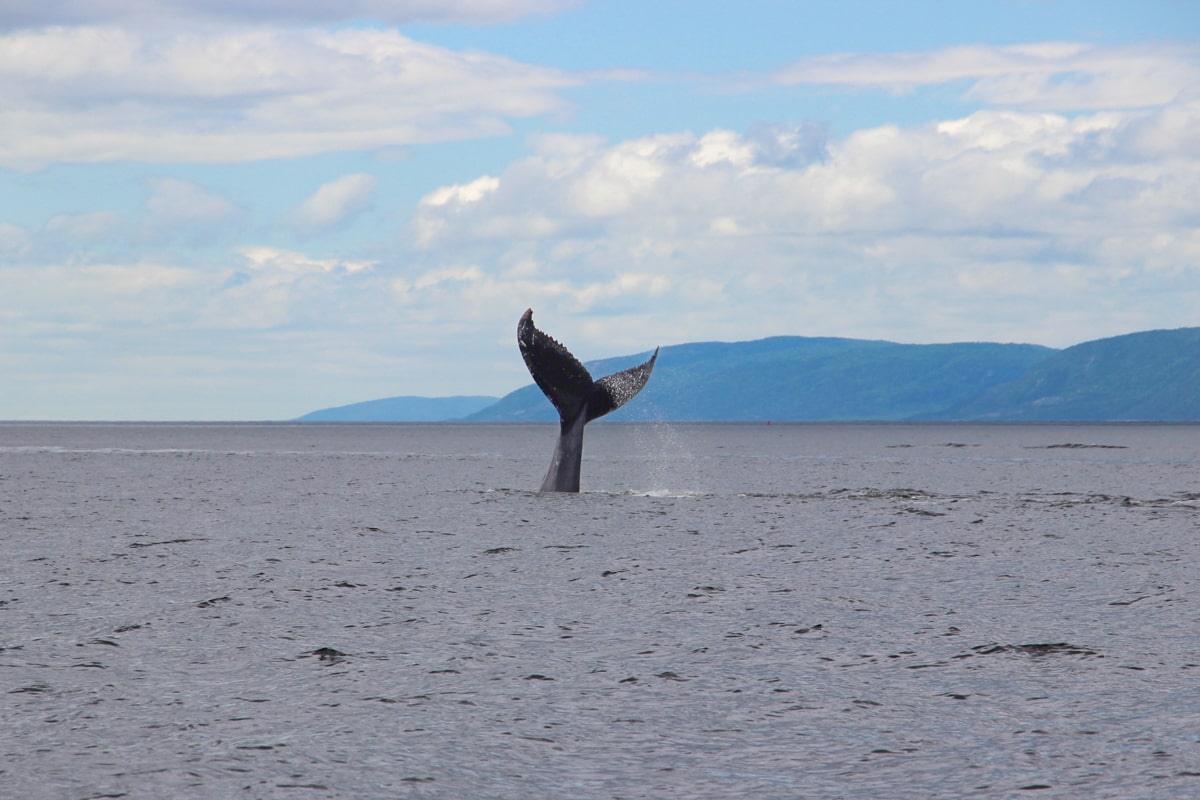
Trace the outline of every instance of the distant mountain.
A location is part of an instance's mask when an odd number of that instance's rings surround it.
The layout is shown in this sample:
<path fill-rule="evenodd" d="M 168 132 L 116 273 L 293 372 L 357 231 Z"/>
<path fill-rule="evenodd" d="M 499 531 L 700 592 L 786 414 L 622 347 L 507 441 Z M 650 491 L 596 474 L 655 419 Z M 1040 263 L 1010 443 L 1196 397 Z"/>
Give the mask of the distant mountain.
<path fill-rule="evenodd" d="M 1061 350 L 1032 345 L 983 343 L 912 345 L 881 341 L 832 338 L 779 337 L 736 343 L 694 343 L 663 347 L 650 382 L 639 396 L 605 419 L 666 421 L 1009 420 L 1200 420 L 1200 327 L 1142 332 L 1088 342 Z M 556 412 L 533 383 L 502 397 L 392 398 L 312 412 L 301 420 L 360 421 L 556 421 Z M 589 362 L 588 368 L 597 378 L 643 362 L 649 352 Z"/>
<path fill-rule="evenodd" d="M 1136 333 L 1082 343 L 1050 355 L 1020 377 L 985 390 L 977 396 L 948 408 L 935 417 L 941 419 L 988 420 L 1143 420 L 1165 421 L 1200 420 L 1200 327 Z"/>
<path fill-rule="evenodd" d="M 686 344 L 662 347 L 653 376 L 643 392 L 609 419 L 640 420 L 896 420 L 933 414 L 967 401 L 985 390 L 1020 377 L 1057 351 L 1034 345 L 980 343 L 911 345 L 880 341 L 831 338 L 777 337 L 747 342 Z M 471 421 L 514 421 L 557 420 L 556 411 L 533 384 L 502 397 L 498 402 L 467 417 Z M 649 353 L 590 362 L 589 369 L 596 378 L 641 362 Z"/>
<path fill-rule="evenodd" d="M 436 398 L 413 396 L 400 396 L 323 409 L 299 417 L 297 421 L 378 422 L 425 422 L 444 421 L 462 418 L 496 402 L 497 398 L 490 396 L 457 396 Z"/>

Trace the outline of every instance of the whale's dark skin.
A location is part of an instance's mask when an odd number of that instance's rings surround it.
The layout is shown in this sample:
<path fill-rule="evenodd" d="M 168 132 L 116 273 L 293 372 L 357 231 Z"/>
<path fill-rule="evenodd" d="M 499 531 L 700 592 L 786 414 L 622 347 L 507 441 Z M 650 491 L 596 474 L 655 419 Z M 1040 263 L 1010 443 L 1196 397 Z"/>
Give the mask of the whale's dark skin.
<path fill-rule="evenodd" d="M 648 362 L 594 381 L 586 368 L 561 344 L 535 327 L 530 309 L 524 312 L 517 326 L 517 338 L 522 356 L 535 382 L 554 405 L 560 416 L 560 431 L 549 469 L 541 486 L 541 492 L 579 492 L 584 427 L 589 422 L 622 406 L 640 392 L 650 378 L 658 353 L 658 348 Z"/>

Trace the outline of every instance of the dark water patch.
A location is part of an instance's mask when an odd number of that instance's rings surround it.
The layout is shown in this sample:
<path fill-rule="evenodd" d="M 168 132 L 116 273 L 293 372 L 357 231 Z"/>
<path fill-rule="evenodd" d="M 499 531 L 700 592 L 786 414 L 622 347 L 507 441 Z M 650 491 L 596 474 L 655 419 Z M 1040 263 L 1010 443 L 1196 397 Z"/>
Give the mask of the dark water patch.
<path fill-rule="evenodd" d="M 1056 492 L 1054 493 L 1039 493 L 1026 495 L 1023 499 L 1029 502 L 1042 503 L 1064 507 L 1069 507 L 1085 505 L 1116 505 L 1129 508 L 1140 507 L 1146 504 L 1130 496 L 1098 493 Z"/>
<path fill-rule="evenodd" d="M 1161 586 L 1156 586 L 1156 591 L 1144 593 L 1140 593 L 1125 599 L 1110 601 L 1107 605 L 1117 607 L 1122 607 L 1131 606 L 1144 600 L 1156 598 L 1170 597 L 1175 591 L 1173 587 Z"/>
<path fill-rule="evenodd" d="M 868 487 L 854 489 L 842 488 L 829 491 L 817 496 L 831 498 L 866 499 L 891 499 L 911 501 L 922 500 L 932 500 L 937 499 L 935 495 L 925 491 L 909 488 L 893 488 L 883 489 Z"/>
<path fill-rule="evenodd" d="M 1161 508 L 1185 510 L 1200 510 L 1200 494 L 1189 492 L 1181 492 L 1170 497 L 1150 499 L 1137 504 L 1153 508 Z"/>
<path fill-rule="evenodd" d="M 195 542 L 207 541 L 207 539 L 197 538 L 176 538 L 176 539 L 148 542 L 132 542 L 127 546 L 131 548 L 144 548 L 175 544 L 181 544 Z"/>
<path fill-rule="evenodd" d="M 946 512 L 941 512 L 930 509 L 916 507 L 914 506 L 907 506 L 902 510 L 905 512 L 930 517 L 940 517 L 947 516 Z"/>
<path fill-rule="evenodd" d="M 315 656 L 322 662 L 329 664 L 339 663 L 348 658 L 348 654 L 331 647 L 321 647 L 301 655 L 301 657 L 310 657 Z"/>
<path fill-rule="evenodd" d="M 1127 449 L 1126 445 L 1099 444 L 1093 443 L 1076 443 L 1072 442 L 1037 446 L 1027 446 L 1027 449 Z"/>
<path fill-rule="evenodd" d="M 1104 658 L 1097 651 L 1063 642 L 1055 643 L 1013 644 L 1008 645 L 998 644 L 979 645 L 971 648 L 971 653 L 962 654 L 954 658 L 967 658 L 973 655 L 1018 654 L 1037 658 L 1052 656 L 1075 656 Z"/>
<path fill-rule="evenodd" d="M 754 499 L 769 499 L 785 501 L 807 501 L 836 499 L 845 500 L 881 500 L 926 501 L 964 499 L 958 495 L 945 495 L 909 488 L 842 487 L 808 492 L 789 491 L 773 492 L 764 492 L 752 491 L 739 493 L 738 496 Z"/>

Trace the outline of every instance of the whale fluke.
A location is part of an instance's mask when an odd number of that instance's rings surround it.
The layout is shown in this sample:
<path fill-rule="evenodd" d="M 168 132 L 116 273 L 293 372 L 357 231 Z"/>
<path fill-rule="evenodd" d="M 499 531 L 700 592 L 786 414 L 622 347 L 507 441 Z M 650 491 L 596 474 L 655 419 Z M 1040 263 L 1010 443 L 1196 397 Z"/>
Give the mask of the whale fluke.
<path fill-rule="evenodd" d="M 638 394 L 648 381 L 658 354 L 658 347 L 648 362 L 594 381 L 587 369 L 560 343 L 534 326 L 531 309 L 526 309 L 518 324 L 517 337 L 522 356 L 535 382 L 553 404 L 560 416 L 560 432 L 549 469 L 541 486 L 543 492 L 579 492 L 584 426 L 589 422 L 619 408 Z"/>

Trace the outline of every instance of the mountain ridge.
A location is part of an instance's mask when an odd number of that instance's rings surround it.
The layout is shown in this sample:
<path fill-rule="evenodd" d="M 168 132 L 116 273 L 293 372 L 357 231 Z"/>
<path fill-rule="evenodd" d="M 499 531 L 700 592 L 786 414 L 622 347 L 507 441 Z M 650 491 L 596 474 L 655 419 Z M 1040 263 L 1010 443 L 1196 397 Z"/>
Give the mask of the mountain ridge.
<path fill-rule="evenodd" d="M 498 400 L 495 396 L 469 396 L 431 397 L 406 395 L 355 403 L 313 411 L 296 419 L 302 422 L 422 422 L 443 421 L 468 415 Z"/>
<path fill-rule="evenodd" d="M 646 421 L 1001 421 L 1200 420 L 1200 327 L 1139 332 L 1089 341 L 1063 349 L 1027 344 L 968 342 L 941 344 L 905 344 L 888 341 L 831 337 L 779 336 L 741 342 L 692 342 L 662 347 L 654 374 L 643 393 L 605 420 Z M 486 422 L 557 421 L 556 411 L 532 382 L 479 407 L 457 413 L 436 401 L 456 398 L 423 398 L 435 409 L 421 419 L 371 418 L 373 400 L 340 408 L 356 410 L 358 421 L 449 421 Z M 651 351 L 587 362 L 587 368 L 597 378 L 643 362 Z M 299 418 L 352 421 L 325 409 Z"/>

